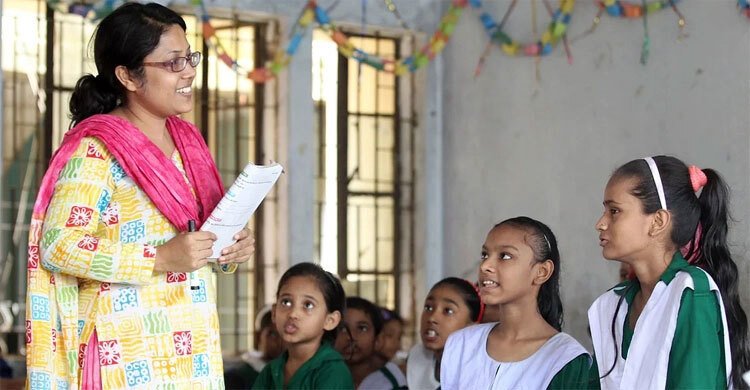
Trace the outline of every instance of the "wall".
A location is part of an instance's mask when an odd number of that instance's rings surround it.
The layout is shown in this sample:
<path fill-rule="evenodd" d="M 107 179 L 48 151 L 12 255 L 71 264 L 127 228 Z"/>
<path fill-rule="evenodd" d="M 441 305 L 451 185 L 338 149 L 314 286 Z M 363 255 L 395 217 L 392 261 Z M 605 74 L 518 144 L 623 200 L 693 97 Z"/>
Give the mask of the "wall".
<path fill-rule="evenodd" d="M 445 273 L 475 277 L 480 249 L 489 228 L 497 221 L 519 215 L 528 215 L 549 224 L 559 239 L 562 256 L 562 291 L 564 298 L 566 330 L 587 344 L 586 311 L 594 298 L 617 282 L 617 265 L 602 259 L 594 224 L 601 214 L 603 190 L 610 173 L 625 161 L 649 155 L 672 154 L 698 166 L 719 169 L 733 190 L 733 213 L 736 221 L 731 230 L 734 254 L 740 262 L 741 290 L 746 310 L 750 309 L 750 266 L 746 258 L 750 212 L 748 208 L 750 141 L 749 92 L 750 24 L 730 1 L 680 1 L 680 10 L 686 16 L 688 37 L 678 42 L 677 17 L 668 9 L 648 18 L 652 52 L 646 67 L 639 64 L 643 22 L 604 17 L 596 32 L 571 44 L 575 64 L 568 65 L 562 47 L 539 63 L 540 81 L 536 81 L 534 59 L 509 57 L 494 48 L 480 77 L 473 78 L 473 70 L 487 40 L 475 12 L 466 13 L 444 55 L 444 72 L 442 79 L 444 95 L 443 182 L 444 263 Z M 530 41 L 531 2 L 520 2 L 505 28 L 518 40 Z M 596 9 L 590 2 L 578 1 L 569 33 L 571 40 L 589 28 Z M 486 6 L 499 21 L 509 1 L 494 1 Z"/>

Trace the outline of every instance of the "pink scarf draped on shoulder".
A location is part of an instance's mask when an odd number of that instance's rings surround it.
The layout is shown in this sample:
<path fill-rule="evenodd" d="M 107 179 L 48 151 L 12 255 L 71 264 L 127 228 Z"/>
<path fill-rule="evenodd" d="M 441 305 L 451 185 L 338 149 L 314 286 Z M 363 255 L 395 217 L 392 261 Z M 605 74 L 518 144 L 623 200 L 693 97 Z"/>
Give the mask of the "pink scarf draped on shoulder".
<path fill-rule="evenodd" d="M 167 156 L 138 129 L 125 119 L 113 115 L 101 114 L 85 119 L 66 133 L 60 147 L 53 156 L 41 184 L 34 208 L 34 216 L 39 217 L 44 215 L 52 197 L 58 176 L 84 137 L 95 137 L 103 142 L 125 172 L 146 194 L 163 215 L 180 231 L 187 231 L 187 222 L 194 219 L 199 227 L 223 196 L 224 190 L 217 168 L 199 131 L 194 125 L 177 117 L 167 117 L 166 126 L 182 158 L 187 176 L 195 192 L 195 198 L 180 172 Z"/>

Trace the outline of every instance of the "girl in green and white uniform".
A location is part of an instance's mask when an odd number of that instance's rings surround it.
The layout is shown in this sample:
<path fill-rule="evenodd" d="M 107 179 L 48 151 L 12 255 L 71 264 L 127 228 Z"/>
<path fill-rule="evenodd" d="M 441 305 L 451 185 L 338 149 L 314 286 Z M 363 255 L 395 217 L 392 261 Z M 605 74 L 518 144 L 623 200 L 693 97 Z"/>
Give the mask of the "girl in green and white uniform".
<path fill-rule="evenodd" d="M 716 171 L 687 166 L 675 157 L 657 156 L 632 161 L 617 169 L 610 179 L 604 194 L 604 213 L 596 225 L 604 258 L 628 263 L 634 278 L 618 285 L 598 298 L 588 311 L 596 359 L 590 376 L 605 389 L 722 388 L 747 388 L 741 377 L 750 364 L 747 318 L 738 300 L 738 271 L 727 246 L 728 187 Z"/>

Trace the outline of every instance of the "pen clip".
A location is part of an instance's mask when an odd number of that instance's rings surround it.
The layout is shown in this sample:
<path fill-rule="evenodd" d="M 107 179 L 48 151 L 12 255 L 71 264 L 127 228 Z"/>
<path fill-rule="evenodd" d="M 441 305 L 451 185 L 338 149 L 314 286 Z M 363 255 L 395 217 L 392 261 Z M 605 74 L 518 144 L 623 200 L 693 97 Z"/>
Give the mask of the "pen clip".
<path fill-rule="evenodd" d="M 194 272 L 190 272 L 189 279 L 190 277 L 190 289 L 193 290 L 198 290 L 200 289 L 200 285 L 199 280 L 195 277 Z M 191 232 L 195 232 L 196 230 L 196 224 L 195 220 L 192 219 L 188 221 L 188 231 Z"/>

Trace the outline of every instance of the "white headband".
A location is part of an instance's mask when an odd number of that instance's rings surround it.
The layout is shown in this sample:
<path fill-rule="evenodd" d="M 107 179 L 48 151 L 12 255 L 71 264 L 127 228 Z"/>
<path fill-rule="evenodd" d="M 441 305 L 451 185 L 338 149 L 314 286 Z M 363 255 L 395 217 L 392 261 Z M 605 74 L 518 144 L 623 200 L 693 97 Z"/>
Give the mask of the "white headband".
<path fill-rule="evenodd" d="M 648 164 L 652 174 L 657 190 L 661 206 L 662 209 L 667 210 L 665 195 L 663 185 L 658 168 L 655 161 L 652 157 L 643 158 Z"/>

